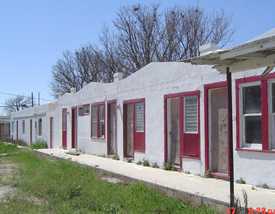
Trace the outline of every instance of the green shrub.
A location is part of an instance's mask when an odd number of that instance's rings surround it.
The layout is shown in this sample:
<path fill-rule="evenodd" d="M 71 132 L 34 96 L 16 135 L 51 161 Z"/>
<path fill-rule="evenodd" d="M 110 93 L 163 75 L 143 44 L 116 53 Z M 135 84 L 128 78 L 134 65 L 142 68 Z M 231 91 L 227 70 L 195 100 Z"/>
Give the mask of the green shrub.
<path fill-rule="evenodd" d="M 164 169 L 170 171 L 177 171 L 177 168 L 171 163 L 168 162 L 164 164 Z"/>
<path fill-rule="evenodd" d="M 21 146 L 28 146 L 28 144 L 24 141 L 20 139 L 16 140 L 15 139 L 15 143 Z"/>
<path fill-rule="evenodd" d="M 266 183 L 262 185 L 262 188 L 267 189 L 269 189 L 269 187 Z"/>
<path fill-rule="evenodd" d="M 127 159 L 128 164 L 129 163 L 132 163 L 133 161 L 133 159 Z"/>
<path fill-rule="evenodd" d="M 142 161 L 138 161 L 137 164 L 138 165 L 142 165 Z"/>
<path fill-rule="evenodd" d="M 242 184 L 246 184 L 246 182 L 242 177 L 238 179 L 237 178 L 236 183 Z"/>
<path fill-rule="evenodd" d="M 32 149 L 41 149 L 48 148 L 47 142 L 46 141 L 42 139 L 39 139 L 35 141 L 31 146 Z"/>
<path fill-rule="evenodd" d="M 119 156 L 117 155 L 119 154 L 114 154 L 116 155 L 113 155 L 112 159 L 115 160 L 120 160 Z"/>
<path fill-rule="evenodd" d="M 159 168 L 158 164 L 156 163 L 157 162 L 153 163 L 152 167 L 155 168 Z"/>
<path fill-rule="evenodd" d="M 149 161 L 147 160 L 143 160 L 143 166 L 149 167 L 150 165 Z"/>

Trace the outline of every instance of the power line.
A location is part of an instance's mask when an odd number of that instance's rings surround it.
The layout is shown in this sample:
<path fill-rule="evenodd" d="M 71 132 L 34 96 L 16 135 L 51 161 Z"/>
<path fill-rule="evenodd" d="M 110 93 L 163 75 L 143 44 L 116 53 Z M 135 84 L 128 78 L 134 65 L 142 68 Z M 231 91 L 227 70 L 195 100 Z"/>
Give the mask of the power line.
<path fill-rule="evenodd" d="M 31 96 L 27 96 L 25 95 L 12 93 L 8 92 L 0 91 L 0 94 L 2 94 L 10 96 L 20 96 L 31 99 L 32 97 Z M 47 101 L 52 101 L 47 99 L 42 98 L 40 98 L 40 100 Z"/>

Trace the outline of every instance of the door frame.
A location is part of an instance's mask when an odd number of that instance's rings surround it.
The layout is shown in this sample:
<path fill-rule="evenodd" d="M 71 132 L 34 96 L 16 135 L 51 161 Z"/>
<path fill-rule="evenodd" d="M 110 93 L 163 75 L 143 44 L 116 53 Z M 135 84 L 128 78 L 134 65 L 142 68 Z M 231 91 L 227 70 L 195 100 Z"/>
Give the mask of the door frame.
<path fill-rule="evenodd" d="M 168 160 L 168 137 L 167 130 L 168 132 L 167 122 L 168 118 L 167 117 L 167 100 L 170 98 L 175 98 L 179 97 L 179 136 L 179 140 L 180 146 L 179 144 L 180 152 L 180 168 L 182 168 L 182 159 L 185 157 L 191 159 L 201 160 L 200 159 L 200 154 L 201 156 L 200 147 L 200 123 L 201 125 L 200 116 L 200 92 L 199 90 L 195 90 L 193 91 L 181 92 L 169 94 L 164 95 L 164 158 L 165 164 Z M 195 156 L 188 155 L 184 154 L 185 151 L 184 148 L 185 139 L 184 141 L 185 136 L 184 127 L 184 101 L 184 97 L 188 97 L 189 96 L 197 96 L 198 98 L 198 134 L 197 132 L 199 143 L 199 147 L 198 154 Z"/>
<path fill-rule="evenodd" d="M 110 113 L 109 107 L 110 105 L 115 104 L 117 110 L 117 100 L 110 100 L 108 101 L 107 102 L 107 109 L 106 124 L 107 128 L 106 126 L 107 133 L 106 131 L 107 147 L 107 154 L 110 155 L 110 139 L 109 135 L 110 125 L 112 124 L 109 124 L 109 111 Z M 116 137 L 116 148 L 117 146 L 117 111 L 116 114 L 116 135 L 115 133 Z M 117 147 L 116 150 L 118 149 Z"/>
<path fill-rule="evenodd" d="M 16 122 L 16 140 L 18 144 L 19 136 L 18 130 L 19 132 L 19 126 L 18 128 L 19 124 L 17 123 L 19 123 L 17 119 Z"/>
<path fill-rule="evenodd" d="M 204 85 L 204 105 L 205 125 L 205 172 L 208 172 L 214 177 L 227 180 L 229 179 L 229 161 L 228 164 L 228 171 L 226 175 L 221 175 L 223 174 L 213 172 L 209 172 L 210 168 L 210 164 L 209 162 L 210 158 L 209 149 L 210 144 L 209 135 L 209 95 L 209 91 L 214 89 L 227 88 L 227 82 L 225 81 L 222 81 L 218 82 L 207 84 Z M 229 149 L 228 151 L 228 156 L 229 154 Z"/>
<path fill-rule="evenodd" d="M 32 139 L 33 135 L 32 137 L 33 133 L 32 134 L 33 130 L 33 121 L 31 118 L 29 122 L 30 128 L 30 133 L 29 131 L 30 137 L 30 145 L 32 145 Z"/>
<path fill-rule="evenodd" d="M 62 147 L 63 149 L 67 149 L 67 133 L 68 123 L 67 112 L 67 108 L 62 108 L 62 130 L 61 128 L 62 136 Z M 64 113 L 66 116 L 66 127 L 63 127 L 64 123 L 63 118 L 64 120 Z M 65 131 L 65 135 L 64 133 Z"/>
<path fill-rule="evenodd" d="M 146 149 L 146 107 L 145 98 L 138 98 L 140 99 L 135 99 L 127 100 L 123 101 L 123 133 L 124 131 L 123 138 L 123 143 L 124 157 L 129 157 L 127 154 L 127 115 L 127 105 L 132 104 L 134 105 L 133 116 L 133 138 L 133 147 L 134 153 L 137 152 L 145 153 Z M 136 150 L 135 139 L 135 117 L 135 104 L 142 102 L 144 103 L 144 150 Z"/>
<path fill-rule="evenodd" d="M 71 148 L 77 148 L 77 129 L 78 131 L 77 126 L 78 121 L 77 112 L 78 114 L 77 110 L 78 110 L 77 106 L 75 106 L 71 108 Z"/>
<path fill-rule="evenodd" d="M 50 148 L 53 148 L 53 126 L 54 118 L 52 117 L 50 117 Z"/>

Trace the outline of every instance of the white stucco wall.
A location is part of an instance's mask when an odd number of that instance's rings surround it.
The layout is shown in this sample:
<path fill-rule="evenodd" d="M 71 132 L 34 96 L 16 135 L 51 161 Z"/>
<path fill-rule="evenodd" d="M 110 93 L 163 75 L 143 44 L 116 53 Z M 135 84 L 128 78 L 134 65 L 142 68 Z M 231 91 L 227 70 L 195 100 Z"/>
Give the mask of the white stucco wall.
<path fill-rule="evenodd" d="M 112 100 L 116 100 L 117 104 L 117 149 L 120 159 L 123 159 L 123 102 L 127 100 L 145 98 L 145 153 L 141 153 L 135 152 L 134 157 L 135 161 L 143 160 L 145 159 L 152 163 L 156 163 L 160 166 L 163 166 L 164 160 L 164 95 L 199 90 L 200 92 L 200 159 L 184 158 L 182 162 L 183 171 L 190 172 L 193 174 L 204 175 L 205 171 L 205 144 L 204 85 L 225 80 L 225 75 L 219 73 L 208 66 L 197 66 L 180 62 L 170 62 L 168 63 L 151 63 L 125 79 L 112 83 L 91 83 L 87 85 L 77 93 L 67 94 L 61 97 L 52 105 L 41 106 L 39 112 L 46 112 L 44 125 L 46 132 L 43 128 L 43 136 L 49 143 L 49 118 L 54 117 L 54 123 L 53 146 L 56 148 L 62 148 L 62 109 L 66 107 L 68 111 L 67 118 L 67 148 L 71 149 L 71 108 L 85 104 L 91 104 L 99 102 L 106 102 Z M 275 158 L 275 153 L 250 152 L 236 151 L 236 109 L 235 80 L 243 77 L 261 74 L 264 69 L 260 69 L 241 73 L 233 73 L 233 80 L 232 90 L 233 100 L 233 128 L 234 150 L 235 180 L 241 177 L 249 183 L 257 185 L 265 183 L 271 186 L 275 187 L 275 172 L 274 168 Z M 78 116 L 77 121 L 77 146 L 79 150 L 88 154 L 107 155 L 107 144 L 106 139 L 91 139 L 91 114 L 85 116 Z M 12 114 L 12 118 L 29 118 L 38 110 L 30 109 Z M 19 138 L 26 139 L 21 133 L 19 119 Z M 26 121 L 26 133 L 29 133 L 28 129 L 29 121 Z M 105 111 L 105 122 L 106 124 L 107 111 Z M 104 108 L 107 109 L 107 103 Z"/>

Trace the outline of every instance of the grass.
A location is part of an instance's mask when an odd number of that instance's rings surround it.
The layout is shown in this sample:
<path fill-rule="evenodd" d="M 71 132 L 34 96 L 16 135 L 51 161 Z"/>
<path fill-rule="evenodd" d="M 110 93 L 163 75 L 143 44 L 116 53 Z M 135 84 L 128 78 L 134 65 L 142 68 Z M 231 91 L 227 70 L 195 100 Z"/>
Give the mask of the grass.
<path fill-rule="evenodd" d="M 35 141 L 31 146 L 32 149 L 42 149 L 47 148 L 47 142 L 41 139 L 39 139 Z"/>
<path fill-rule="evenodd" d="M 82 167 L 78 165 L 65 160 L 56 160 L 38 157 L 33 151 L 26 149 L 19 149 L 12 145 L 0 143 L 0 153 L 8 153 L 9 155 L 1 158 L 16 164 L 18 168 L 17 176 L 12 180 L 13 184 L 17 189 L 15 196 L 10 198 L 4 202 L 0 202 L 0 213 L 62 213 L 66 214 L 75 213 L 167 213 L 214 213 L 214 211 L 207 207 L 194 208 L 191 206 L 173 198 L 165 196 L 156 190 L 147 187 L 141 183 L 119 184 L 109 183 L 100 179 L 94 170 L 86 167 Z"/>

